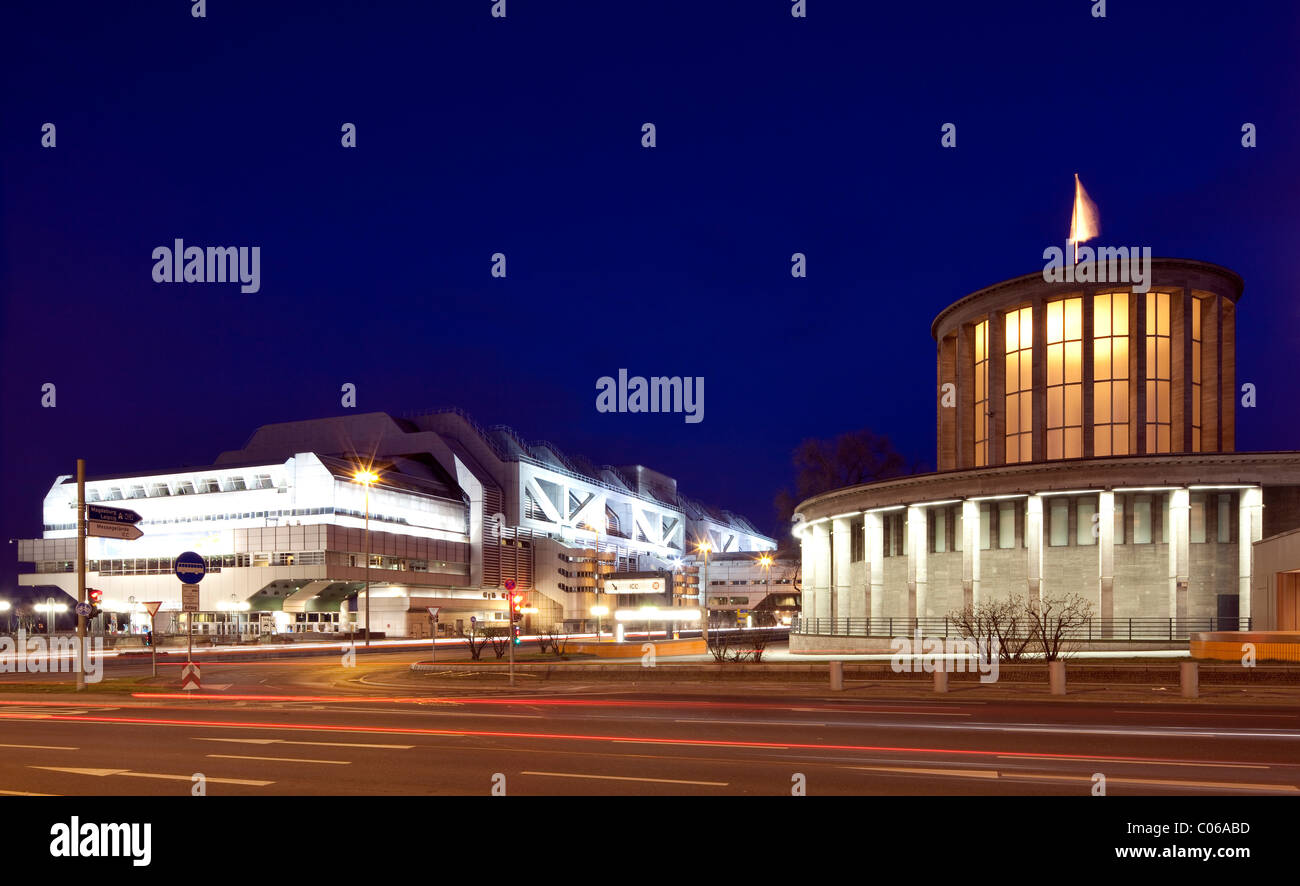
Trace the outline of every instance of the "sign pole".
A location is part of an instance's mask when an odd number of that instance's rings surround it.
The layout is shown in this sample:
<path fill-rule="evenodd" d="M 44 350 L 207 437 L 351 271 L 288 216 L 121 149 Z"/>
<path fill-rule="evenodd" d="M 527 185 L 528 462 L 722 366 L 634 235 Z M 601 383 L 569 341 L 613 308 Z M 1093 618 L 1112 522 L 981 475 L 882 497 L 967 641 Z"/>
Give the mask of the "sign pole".
<path fill-rule="evenodd" d="M 86 687 L 86 671 L 85 660 L 86 648 L 85 637 L 86 621 L 82 605 L 86 600 L 86 556 L 85 471 L 85 459 L 77 459 L 77 568 L 78 572 L 77 659 L 76 691 L 84 691 Z"/>
<path fill-rule="evenodd" d="M 150 613 L 150 643 L 152 654 L 152 676 L 157 677 L 157 647 L 158 639 L 156 633 L 156 613 Z"/>

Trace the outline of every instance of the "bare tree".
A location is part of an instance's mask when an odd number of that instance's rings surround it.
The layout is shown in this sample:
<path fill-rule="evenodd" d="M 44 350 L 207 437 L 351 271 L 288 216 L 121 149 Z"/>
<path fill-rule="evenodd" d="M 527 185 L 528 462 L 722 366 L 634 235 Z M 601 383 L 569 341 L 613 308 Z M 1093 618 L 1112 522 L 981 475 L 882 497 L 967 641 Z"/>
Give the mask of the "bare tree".
<path fill-rule="evenodd" d="M 761 630 L 752 633 L 748 638 L 753 648 L 753 659 L 756 663 L 760 663 L 768 645 L 776 639 L 776 631 Z"/>
<path fill-rule="evenodd" d="M 509 629 L 492 627 L 485 629 L 485 633 L 490 639 L 497 660 L 502 659 L 509 650 L 509 646 L 512 640 Z"/>
<path fill-rule="evenodd" d="M 466 635 L 468 649 L 473 661 L 478 661 L 484 648 L 490 639 L 487 635 L 478 633 L 478 626 L 476 622 L 471 622 L 470 632 Z"/>
<path fill-rule="evenodd" d="M 1053 661 L 1072 651 L 1077 643 L 1077 631 L 1086 625 L 1092 615 L 1092 602 L 1080 595 L 1074 594 L 1066 597 L 1031 600 L 1025 610 L 1026 617 L 1032 625 L 1037 643 L 1046 661 Z"/>
<path fill-rule="evenodd" d="M 1035 640 L 1035 625 L 1028 616 L 1024 599 L 1019 597 L 1011 597 L 1006 599 L 981 601 L 978 605 L 967 605 L 963 609 L 950 613 L 948 617 L 957 625 L 965 637 L 985 643 L 988 650 L 996 649 L 1001 661 L 1019 661 Z"/>
<path fill-rule="evenodd" d="M 707 648 L 717 662 L 721 663 L 729 660 L 731 653 L 730 649 L 731 639 L 729 633 L 724 631 L 709 631 Z"/>

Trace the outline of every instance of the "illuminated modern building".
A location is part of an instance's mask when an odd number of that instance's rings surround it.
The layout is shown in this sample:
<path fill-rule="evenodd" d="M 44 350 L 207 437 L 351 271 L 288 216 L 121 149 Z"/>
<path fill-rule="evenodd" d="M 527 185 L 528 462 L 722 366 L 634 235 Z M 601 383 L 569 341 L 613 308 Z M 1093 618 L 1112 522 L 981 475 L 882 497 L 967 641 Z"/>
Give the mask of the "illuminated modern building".
<path fill-rule="evenodd" d="M 130 508 L 141 515 L 143 537 L 133 541 L 93 538 L 87 541 L 88 585 L 104 591 L 106 613 L 139 613 L 143 601 L 162 600 L 164 617 L 180 608 L 180 583 L 173 574 L 173 558 L 185 550 L 197 551 L 209 561 L 196 623 L 199 633 L 278 631 L 343 631 L 362 624 L 365 581 L 369 580 L 371 629 L 392 636 L 428 636 L 428 607 L 439 607 L 440 630 L 453 633 L 475 621 L 508 625 L 506 581 L 514 581 L 531 613 L 526 628 L 587 629 L 601 576 L 648 570 L 674 571 L 687 548 L 705 539 L 718 551 L 760 551 L 775 545 L 737 514 L 709 509 L 679 495 L 675 479 L 642 466 L 599 466 L 544 442 L 527 442 L 507 426 L 482 428 L 461 412 L 449 410 L 398 418 L 379 413 L 268 425 L 257 430 L 242 449 L 224 453 L 210 466 L 87 480 L 87 501 Z M 61 476 L 45 497 L 43 538 L 19 541 L 20 585 L 76 593 L 75 478 Z M 698 579 L 679 567 L 671 600 L 698 607 Z M 362 467 L 379 475 L 369 489 L 355 478 Z M 368 512 L 370 561 L 366 567 Z"/>
<path fill-rule="evenodd" d="M 974 292 L 940 312 L 931 329 L 937 348 L 937 471 L 831 491 L 801 503 L 796 517 L 803 558 L 803 613 L 793 641 L 795 649 L 875 648 L 868 638 L 910 632 L 911 619 L 938 619 L 982 600 L 1002 597 L 1055 598 L 1078 593 L 1093 603 L 1095 637 L 1178 640 L 1202 630 L 1300 628 L 1276 616 L 1294 610 L 1295 584 L 1253 573 L 1252 543 L 1300 528 L 1300 452 L 1236 453 L 1235 329 L 1242 279 L 1227 269 L 1196 260 L 1154 259 L 1150 292 L 1135 292 L 1129 284 L 1049 283 L 1037 272 Z"/>

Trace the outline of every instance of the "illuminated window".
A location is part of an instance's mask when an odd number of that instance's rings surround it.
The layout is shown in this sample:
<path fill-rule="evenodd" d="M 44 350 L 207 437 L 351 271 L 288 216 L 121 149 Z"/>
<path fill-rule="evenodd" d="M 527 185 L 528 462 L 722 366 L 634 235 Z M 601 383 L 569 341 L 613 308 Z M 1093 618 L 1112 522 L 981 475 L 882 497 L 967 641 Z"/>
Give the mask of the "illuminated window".
<path fill-rule="evenodd" d="M 1202 336 L 1201 298 L 1192 298 L 1192 352 L 1191 356 L 1192 408 L 1191 451 L 1196 452 L 1202 451 Z"/>
<path fill-rule="evenodd" d="M 1146 299 L 1146 453 L 1169 453 L 1171 449 L 1171 349 L 1170 326 L 1170 297 L 1168 292 L 1149 292 Z"/>
<path fill-rule="evenodd" d="M 989 369 L 988 356 L 988 321 L 982 321 L 974 325 L 975 346 L 974 363 L 975 390 L 974 395 L 974 428 L 975 466 L 979 467 L 988 465 L 988 373 Z"/>
<path fill-rule="evenodd" d="M 1006 463 L 1026 462 L 1032 460 L 1032 311 L 1030 306 L 1008 312 L 1005 316 L 1005 370 Z"/>
<path fill-rule="evenodd" d="M 1077 458 L 1082 456 L 1082 298 L 1070 298 L 1048 303 L 1046 307 L 1047 325 L 1047 459 Z"/>
<path fill-rule="evenodd" d="M 1095 456 L 1127 455 L 1129 427 L 1128 378 L 1128 292 L 1114 292 L 1094 295 L 1093 330 L 1094 362 L 1093 382 L 1094 416 L 1094 452 Z"/>

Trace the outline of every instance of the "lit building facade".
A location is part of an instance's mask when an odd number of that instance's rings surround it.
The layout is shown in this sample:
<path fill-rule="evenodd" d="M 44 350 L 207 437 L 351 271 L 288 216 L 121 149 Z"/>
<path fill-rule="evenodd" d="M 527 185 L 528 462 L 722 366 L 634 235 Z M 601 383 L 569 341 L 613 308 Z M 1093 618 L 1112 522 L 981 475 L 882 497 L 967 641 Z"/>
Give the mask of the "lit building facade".
<path fill-rule="evenodd" d="M 1092 602 L 1097 635 L 1117 639 L 1135 630 L 1144 639 L 1185 639 L 1190 631 L 1280 626 L 1260 623 L 1260 592 L 1252 599 L 1254 542 L 1300 527 L 1300 452 L 1235 453 L 1235 329 L 1242 279 L 1228 269 L 1195 260 L 1154 259 L 1150 292 L 1134 292 L 1130 284 L 1047 283 L 1040 272 L 1009 280 L 969 295 L 940 312 L 931 329 L 937 345 L 937 472 L 834 490 L 799 505 L 796 532 L 802 544 L 803 610 L 793 641 L 795 648 L 852 648 L 858 638 L 906 632 L 911 619 L 941 619 L 967 605 L 996 597 L 1056 598 L 1077 593 Z M 1269 597 L 1262 612 L 1286 610 Z"/>
<path fill-rule="evenodd" d="M 514 581 L 532 610 L 527 628 L 587 629 L 603 577 L 641 570 L 675 570 L 687 548 L 706 538 L 717 550 L 760 551 L 775 545 L 740 516 L 707 508 L 679 495 L 675 479 L 641 466 L 601 466 L 566 454 L 548 442 L 527 442 L 506 425 L 484 429 L 460 411 L 446 410 L 398 418 L 381 413 L 268 425 L 258 429 L 242 449 L 224 453 L 209 467 L 87 479 L 86 501 L 132 509 L 141 515 L 143 536 L 135 540 L 87 539 L 87 585 L 104 591 L 104 611 L 141 624 L 141 603 L 161 600 L 164 622 L 180 609 L 180 583 L 173 574 L 173 560 L 181 551 L 194 550 L 208 560 L 195 630 L 215 634 L 302 631 L 342 632 L 362 625 L 365 582 L 370 579 L 371 630 L 391 636 L 428 636 L 427 607 L 438 607 L 441 631 L 468 630 L 471 621 L 508 625 L 506 581 Z M 45 498 L 43 538 L 18 541 L 21 586 L 76 596 L 75 478 L 60 476 Z M 672 597 L 676 605 L 698 605 L 699 584 L 689 570 L 678 569 Z M 355 476 L 363 466 L 380 476 L 368 489 Z"/>

